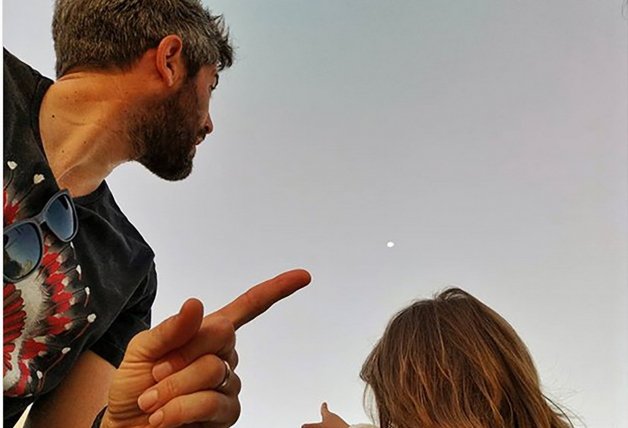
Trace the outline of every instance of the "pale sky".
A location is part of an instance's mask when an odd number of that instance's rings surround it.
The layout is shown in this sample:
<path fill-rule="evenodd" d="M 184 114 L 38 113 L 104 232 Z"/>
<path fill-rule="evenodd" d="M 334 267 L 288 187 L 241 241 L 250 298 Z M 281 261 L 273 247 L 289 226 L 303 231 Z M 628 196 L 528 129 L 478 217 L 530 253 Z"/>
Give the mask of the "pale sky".
<path fill-rule="evenodd" d="M 364 0 L 218 0 L 205 3 L 225 16 L 238 49 L 236 65 L 222 74 L 212 107 L 215 130 L 199 148 L 193 175 L 182 183 L 164 183 L 137 165 L 123 166 L 108 179 L 120 205 L 156 251 L 160 284 L 154 315 L 156 322 L 177 311 L 186 297 L 199 296 L 208 309 L 217 308 L 253 284 L 296 266 L 311 270 L 313 284 L 241 330 L 238 336 L 243 413 L 237 427 L 299 428 L 302 423 L 319 420 L 318 407 L 323 400 L 350 422 L 367 422 L 358 374 L 361 364 L 392 314 L 411 302 L 454 284 L 468 290 L 508 319 L 530 347 L 548 394 L 581 417 L 589 428 L 628 428 L 628 100 L 627 21 L 621 14 L 621 0 L 472 0 L 402 0 L 391 2 Z M 53 75 L 54 57 L 50 35 L 51 2 L 4 1 L 4 46 L 49 77 Z"/>

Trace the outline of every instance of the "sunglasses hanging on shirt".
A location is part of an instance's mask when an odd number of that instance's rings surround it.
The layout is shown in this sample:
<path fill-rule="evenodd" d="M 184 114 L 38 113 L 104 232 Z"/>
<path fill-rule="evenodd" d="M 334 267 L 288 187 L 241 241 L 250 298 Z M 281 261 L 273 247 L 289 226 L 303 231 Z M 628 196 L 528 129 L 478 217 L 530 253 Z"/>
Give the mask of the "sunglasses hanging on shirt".
<path fill-rule="evenodd" d="M 60 240 L 65 243 L 69 242 L 75 237 L 78 230 L 78 219 L 75 206 L 68 190 L 61 190 L 50 198 L 41 212 L 35 216 L 16 222 L 4 229 L 3 239 L 4 245 L 3 255 L 4 259 L 3 266 L 4 270 L 3 275 L 5 282 L 16 282 L 25 278 L 37 269 L 41 263 L 44 250 L 42 226 L 44 225 Z"/>

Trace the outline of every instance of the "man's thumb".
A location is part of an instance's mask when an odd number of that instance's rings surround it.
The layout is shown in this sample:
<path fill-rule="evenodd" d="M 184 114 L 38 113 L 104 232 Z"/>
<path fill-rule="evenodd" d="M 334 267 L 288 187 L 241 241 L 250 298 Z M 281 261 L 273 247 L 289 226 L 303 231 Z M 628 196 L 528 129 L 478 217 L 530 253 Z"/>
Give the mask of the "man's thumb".
<path fill-rule="evenodd" d="M 129 351 L 131 351 L 143 360 L 158 360 L 169 352 L 182 346 L 195 336 L 201 325 L 203 317 L 203 304 L 197 299 L 188 299 L 182 306 L 178 313 L 168 318 L 152 329 L 139 333 L 132 341 L 129 345 Z"/>

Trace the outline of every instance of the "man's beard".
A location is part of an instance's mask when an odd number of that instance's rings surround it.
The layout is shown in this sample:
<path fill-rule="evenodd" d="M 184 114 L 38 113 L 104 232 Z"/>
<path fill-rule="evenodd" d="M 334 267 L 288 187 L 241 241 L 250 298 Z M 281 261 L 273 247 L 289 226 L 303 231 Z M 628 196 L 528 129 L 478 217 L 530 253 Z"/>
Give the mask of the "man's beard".
<path fill-rule="evenodd" d="M 197 142 L 205 137 L 205 132 L 201 127 L 202 119 L 199 115 L 199 102 L 191 80 L 182 86 L 180 90 L 165 100 L 151 103 L 144 108 L 142 112 L 130 118 L 129 133 L 135 154 L 134 158 L 152 172 L 161 178 L 172 181 L 184 179 L 191 173 Z"/>

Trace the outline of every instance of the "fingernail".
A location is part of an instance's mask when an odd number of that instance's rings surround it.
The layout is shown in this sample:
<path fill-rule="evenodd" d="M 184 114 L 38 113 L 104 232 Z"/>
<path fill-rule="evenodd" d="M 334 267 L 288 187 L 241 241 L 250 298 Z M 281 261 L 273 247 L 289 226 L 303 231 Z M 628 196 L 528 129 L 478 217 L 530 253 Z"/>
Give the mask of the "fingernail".
<path fill-rule="evenodd" d="M 156 365 L 153 369 L 152 372 L 154 379 L 158 382 L 168 376 L 173 372 L 173 368 L 171 364 L 169 362 L 165 361 Z"/>
<path fill-rule="evenodd" d="M 157 403 L 158 399 L 158 392 L 155 388 L 142 394 L 138 399 L 138 406 L 144 411 L 148 411 Z"/>
<path fill-rule="evenodd" d="M 158 411 L 152 414 L 149 418 L 149 424 L 152 426 L 157 426 L 162 422 L 164 418 L 164 414 L 162 410 L 158 410 Z"/>

